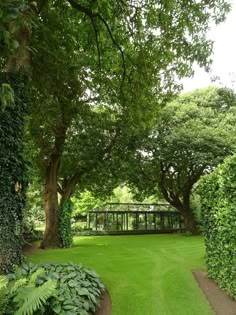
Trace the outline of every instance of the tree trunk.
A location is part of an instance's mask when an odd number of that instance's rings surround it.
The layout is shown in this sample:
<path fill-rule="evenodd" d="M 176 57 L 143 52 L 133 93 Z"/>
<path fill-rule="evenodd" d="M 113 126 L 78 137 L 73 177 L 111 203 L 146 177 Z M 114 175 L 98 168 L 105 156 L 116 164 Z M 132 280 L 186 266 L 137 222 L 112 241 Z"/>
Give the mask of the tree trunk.
<path fill-rule="evenodd" d="M 60 207 L 63 207 L 63 204 L 70 200 L 71 196 L 76 185 L 77 184 L 80 177 L 80 173 L 75 173 L 71 178 L 63 180 L 61 186 L 59 190 L 61 196 L 60 203 Z"/>
<path fill-rule="evenodd" d="M 73 205 L 70 199 L 73 192 L 73 190 L 77 183 L 79 177 L 78 174 L 73 175 L 70 179 L 64 179 L 62 183 L 61 188 L 59 185 L 59 190 L 61 195 L 60 206 L 59 204 L 60 210 L 60 233 L 62 241 L 62 244 L 64 248 L 70 248 L 73 242 L 73 237 L 71 229 L 71 219 L 73 207 L 72 205 Z"/>
<path fill-rule="evenodd" d="M 190 211 L 185 211 L 185 210 L 181 212 L 182 215 L 184 220 L 184 224 L 186 231 L 188 231 L 192 233 L 192 235 L 200 235 L 200 230 L 198 226 L 198 223 L 195 218 L 193 214 L 193 213 L 192 209 L 189 208 Z"/>
<path fill-rule="evenodd" d="M 25 87 L 27 79 L 22 76 L 18 73 L 0 73 L 0 84 L 5 83 L 10 84 L 14 90 L 15 96 L 15 104 L 8 106 L 2 111 L 0 111 L 0 153 L 0 228 L 0 270 L 6 273 L 12 272 L 15 265 L 19 265 L 22 261 L 22 228 L 23 210 L 25 203 L 25 195 L 27 184 L 25 162 L 23 156 L 23 143 L 24 117 L 26 113 L 26 102 Z M 1 108 L 1 100 L 0 105 Z"/>
<path fill-rule="evenodd" d="M 1 133 L 0 146 L 2 157 L 0 160 L 0 184 L 2 178 L 4 181 L 0 194 L 0 198 L 3 202 L 0 206 L 0 266 L 1 272 L 7 273 L 12 271 L 15 265 L 19 265 L 22 261 L 22 230 L 23 210 L 25 199 L 26 184 L 23 180 L 26 172 L 25 165 L 23 158 L 23 140 L 24 118 L 26 111 L 27 98 L 26 93 L 27 80 L 26 76 L 21 73 L 28 69 L 30 64 L 30 52 L 26 49 L 23 51 L 19 49 L 15 52 L 9 51 L 8 58 L 5 67 L 0 75 L 0 85 L 7 83 L 12 87 L 15 93 L 15 103 L 0 114 Z M 14 38 L 21 47 L 30 45 L 30 31 L 25 27 L 21 26 L 14 34 Z M 9 23 L 9 32 L 14 27 L 16 22 L 14 21 Z M 5 81 L 1 79 L 5 77 Z"/>
<path fill-rule="evenodd" d="M 200 230 L 198 226 L 198 222 L 197 222 L 193 212 L 193 208 L 192 210 L 190 204 L 190 199 L 191 187 L 193 186 L 188 186 L 183 195 L 183 209 L 181 213 L 182 213 L 184 219 L 184 223 L 186 230 L 192 233 L 192 235 L 200 235 Z"/>
<path fill-rule="evenodd" d="M 57 175 L 59 160 L 55 161 L 52 161 L 48 167 L 46 171 L 45 196 L 44 197 L 45 213 L 46 225 L 44 234 L 44 238 L 41 244 L 41 248 L 51 248 L 62 247 L 62 242 L 60 234 L 60 211 L 58 203 L 57 182 Z"/>
<path fill-rule="evenodd" d="M 41 248 L 51 248 L 62 247 L 62 240 L 60 234 L 60 210 L 58 202 L 58 182 L 57 184 L 58 176 L 58 172 L 60 167 L 60 163 L 63 151 L 65 141 L 66 133 L 66 128 L 63 124 L 59 126 L 55 134 L 55 138 L 53 151 L 49 157 L 49 163 L 46 168 L 45 177 L 45 188 L 44 199 L 45 215 L 46 225 L 44 234 L 44 238 L 41 244 Z"/>
<path fill-rule="evenodd" d="M 179 211 L 183 217 L 184 222 L 184 226 L 186 230 L 192 233 L 192 235 L 199 235 L 202 233 L 201 232 L 198 226 L 198 222 L 196 220 L 194 216 L 193 211 L 190 206 L 190 194 L 185 194 L 183 198 L 183 202 L 178 196 L 173 196 L 173 198 L 171 200 L 170 198 L 166 199 L 169 203 Z"/>

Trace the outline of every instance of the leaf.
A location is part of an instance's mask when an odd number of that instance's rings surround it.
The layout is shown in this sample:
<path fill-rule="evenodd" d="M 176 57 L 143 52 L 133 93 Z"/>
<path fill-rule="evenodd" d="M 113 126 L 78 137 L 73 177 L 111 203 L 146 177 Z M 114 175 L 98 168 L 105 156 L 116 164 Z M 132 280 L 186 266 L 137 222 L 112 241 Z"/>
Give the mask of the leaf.
<path fill-rule="evenodd" d="M 53 305 L 52 309 L 56 314 L 60 314 L 60 313 L 62 309 L 60 304 L 58 304 L 54 306 Z"/>
<path fill-rule="evenodd" d="M 12 42 L 12 45 L 15 50 L 16 49 L 19 47 L 19 42 L 15 40 Z"/>
<path fill-rule="evenodd" d="M 35 285 L 37 278 L 43 275 L 45 275 L 45 270 L 42 268 L 38 268 L 40 269 L 36 269 L 38 270 L 36 271 L 30 276 L 29 285 Z"/>
<path fill-rule="evenodd" d="M 14 104 L 14 91 L 10 85 L 6 83 L 4 83 L 1 85 L 0 92 L 0 102 L 1 100 L 0 107 L 3 112 L 7 106 L 13 106 Z"/>
<path fill-rule="evenodd" d="M 97 301 L 96 297 L 92 294 L 89 295 L 89 296 L 92 301 L 93 301 L 96 305 Z"/>
<path fill-rule="evenodd" d="M 19 280 L 15 281 L 11 289 L 10 290 L 10 294 L 12 294 L 16 292 L 19 288 L 24 286 L 27 282 L 27 278 L 20 278 L 22 279 L 17 279 Z"/>
<path fill-rule="evenodd" d="M 22 306 L 21 306 L 15 314 L 16 315 L 31 315 L 41 307 L 47 300 L 50 297 L 55 293 L 56 286 L 56 282 L 52 280 L 49 280 L 46 282 L 41 286 L 30 290 L 31 291 L 22 290 L 18 293 L 17 300 L 22 300 L 23 302 Z"/>
<path fill-rule="evenodd" d="M 89 296 L 90 295 L 88 290 L 86 288 L 82 288 L 78 290 L 77 291 L 79 295 L 84 295 Z"/>
<path fill-rule="evenodd" d="M 76 287 L 78 284 L 76 281 L 72 280 L 71 279 L 68 283 L 69 286 L 72 287 Z"/>
<path fill-rule="evenodd" d="M 6 288 L 8 284 L 8 280 L 6 276 L 1 276 L 0 274 L 0 291 L 2 288 Z"/>

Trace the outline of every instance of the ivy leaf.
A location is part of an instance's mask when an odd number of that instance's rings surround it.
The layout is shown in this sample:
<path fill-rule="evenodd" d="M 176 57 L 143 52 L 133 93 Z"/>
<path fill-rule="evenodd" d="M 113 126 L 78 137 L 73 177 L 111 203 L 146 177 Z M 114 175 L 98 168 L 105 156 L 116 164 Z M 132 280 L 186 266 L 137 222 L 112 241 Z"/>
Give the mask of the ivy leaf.
<path fill-rule="evenodd" d="M 5 110 L 7 106 L 13 106 L 15 104 L 14 97 L 14 91 L 10 85 L 11 84 L 6 83 L 2 83 L 0 90 L 0 96 L 1 106 L 1 110 L 3 111 Z"/>

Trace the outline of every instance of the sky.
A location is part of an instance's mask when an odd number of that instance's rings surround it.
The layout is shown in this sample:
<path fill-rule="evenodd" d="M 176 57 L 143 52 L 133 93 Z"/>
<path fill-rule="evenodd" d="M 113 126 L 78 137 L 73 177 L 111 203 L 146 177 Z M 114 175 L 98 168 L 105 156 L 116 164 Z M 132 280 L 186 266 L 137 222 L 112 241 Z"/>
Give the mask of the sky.
<path fill-rule="evenodd" d="M 236 81 L 236 0 L 231 0 L 232 6 L 232 10 L 228 15 L 226 21 L 217 26 L 213 25 L 207 36 L 214 41 L 213 55 L 212 56 L 213 62 L 210 73 L 206 73 L 203 69 L 197 68 L 195 66 L 195 74 L 193 78 L 189 78 L 182 80 L 184 88 L 184 92 L 188 92 L 197 88 L 202 88 L 210 85 L 217 84 L 211 82 L 211 77 L 215 76 L 219 76 L 220 78 L 221 85 L 234 88 L 236 91 L 236 83 L 234 84 L 231 82 Z"/>

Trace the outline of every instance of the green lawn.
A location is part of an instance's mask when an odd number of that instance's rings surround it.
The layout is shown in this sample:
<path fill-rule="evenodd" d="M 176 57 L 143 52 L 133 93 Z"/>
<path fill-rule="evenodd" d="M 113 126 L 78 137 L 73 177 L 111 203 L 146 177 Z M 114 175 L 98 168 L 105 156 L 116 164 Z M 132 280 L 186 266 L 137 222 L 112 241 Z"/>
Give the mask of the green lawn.
<path fill-rule="evenodd" d="M 30 260 L 35 263 L 52 262 L 81 262 L 85 265 L 94 269 L 99 273 L 110 292 L 113 304 L 113 315 L 202 315 L 213 314 L 210 307 L 194 279 L 191 272 L 192 269 L 204 269 L 204 246 L 202 237 L 192 237 L 173 235 L 138 235 L 136 236 L 121 236 L 79 237 L 75 239 L 76 246 L 70 249 L 45 251 L 36 253 L 30 256 Z"/>

